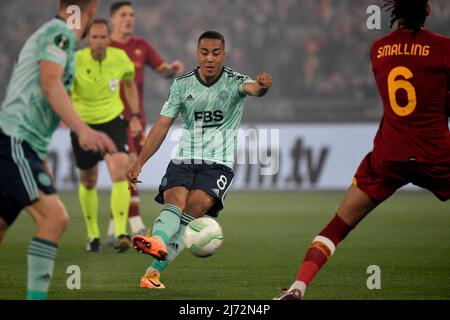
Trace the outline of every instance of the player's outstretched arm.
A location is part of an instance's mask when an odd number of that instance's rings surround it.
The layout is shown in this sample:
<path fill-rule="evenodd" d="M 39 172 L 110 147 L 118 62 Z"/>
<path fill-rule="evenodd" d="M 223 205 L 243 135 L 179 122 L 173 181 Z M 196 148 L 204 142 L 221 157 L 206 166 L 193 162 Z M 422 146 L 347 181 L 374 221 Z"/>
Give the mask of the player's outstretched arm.
<path fill-rule="evenodd" d="M 183 74 L 184 72 L 184 63 L 179 60 L 174 60 L 172 63 L 168 64 L 169 63 L 164 63 L 157 71 L 161 76 L 167 79 L 173 78 L 175 76 L 179 76 Z"/>
<path fill-rule="evenodd" d="M 80 145 L 83 149 L 104 153 L 110 153 L 117 152 L 115 144 L 107 135 L 92 129 L 83 122 L 74 109 L 70 99 L 61 81 L 64 71 L 62 67 L 58 64 L 47 60 L 40 60 L 40 73 L 41 87 L 53 111 L 60 116 L 63 122 L 71 129 L 76 132 L 79 138 Z"/>
<path fill-rule="evenodd" d="M 135 137 L 142 132 L 143 128 L 139 119 L 140 115 L 139 114 L 139 103 L 138 92 L 137 87 L 133 79 L 123 81 L 124 86 L 125 96 L 131 111 L 133 115 L 130 120 L 129 126 L 132 136 Z"/>
<path fill-rule="evenodd" d="M 256 82 L 248 83 L 243 84 L 243 89 L 246 94 L 258 97 L 264 96 L 268 91 L 272 85 L 272 76 L 265 72 L 259 73 L 256 79 Z"/>
<path fill-rule="evenodd" d="M 137 159 L 133 164 L 127 171 L 127 177 L 129 181 L 131 187 L 135 189 L 135 184 L 141 182 L 137 179 L 144 165 L 157 151 L 160 147 L 166 136 L 170 128 L 174 121 L 174 119 L 166 116 L 161 115 L 156 122 L 152 127 L 146 139 L 144 146 Z"/>

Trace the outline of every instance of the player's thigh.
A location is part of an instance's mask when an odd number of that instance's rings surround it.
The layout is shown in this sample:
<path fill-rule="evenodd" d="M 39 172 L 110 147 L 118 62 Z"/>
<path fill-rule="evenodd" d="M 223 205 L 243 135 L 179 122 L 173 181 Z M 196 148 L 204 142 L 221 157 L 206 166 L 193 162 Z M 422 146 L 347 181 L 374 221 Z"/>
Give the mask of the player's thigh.
<path fill-rule="evenodd" d="M 126 171 L 130 163 L 130 159 L 128 154 L 121 152 L 110 154 L 106 155 L 104 159 L 107 165 L 112 181 L 116 182 L 126 180 Z"/>
<path fill-rule="evenodd" d="M 187 197 L 189 193 L 189 191 L 186 187 L 182 186 L 178 186 L 165 190 L 163 195 L 164 197 L 164 204 L 170 204 L 175 206 L 179 208 L 183 211 L 185 210 L 186 206 Z"/>
<path fill-rule="evenodd" d="M 56 229 L 60 230 L 64 230 L 68 226 L 69 222 L 69 217 L 67 213 L 66 209 L 61 200 L 58 194 L 46 194 L 39 190 L 39 198 L 34 202 L 25 208 L 26 210 L 33 218 L 39 226 L 50 226 Z"/>
<path fill-rule="evenodd" d="M 188 214 L 194 218 L 198 218 L 203 216 L 212 208 L 216 201 L 216 199 L 204 191 L 199 189 L 194 190 L 190 191 L 187 197 L 186 209 L 185 210 Z"/>
<path fill-rule="evenodd" d="M 220 211 L 224 208 L 224 201 L 234 179 L 234 173 L 232 169 L 224 165 L 218 164 L 210 164 L 204 163 L 199 173 L 195 177 L 192 190 L 200 190 L 210 196 L 214 201 L 212 205 L 206 213 L 211 216 L 216 217 Z"/>
<path fill-rule="evenodd" d="M 191 190 L 195 175 L 195 165 L 181 163 L 177 161 L 171 161 L 168 166 L 159 186 L 159 192 L 154 200 L 161 204 L 171 204 L 177 206 L 183 211 L 185 207 L 187 193 Z"/>
<path fill-rule="evenodd" d="M 369 196 L 353 184 L 347 191 L 345 196 L 339 208 L 337 213 L 341 218 L 346 223 L 351 226 L 355 226 L 369 213 L 376 207 L 377 203 L 369 197 Z"/>

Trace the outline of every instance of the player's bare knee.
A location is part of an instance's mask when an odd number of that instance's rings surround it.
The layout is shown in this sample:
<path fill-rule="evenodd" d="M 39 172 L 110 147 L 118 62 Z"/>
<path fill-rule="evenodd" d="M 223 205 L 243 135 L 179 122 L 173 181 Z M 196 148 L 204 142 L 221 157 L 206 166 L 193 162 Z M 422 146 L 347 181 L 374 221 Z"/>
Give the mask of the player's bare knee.
<path fill-rule="evenodd" d="M 199 197 L 195 199 L 189 199 L 186 208 L 186 213 L 190 215 L 195 218 L 198 218 L 204 216 L 212 206 L 214 202 L 211 199 L 207 198 L 201 198 Z"/>
<path fill-rule="evenodd" d="M 130 163 L 130 158 L 127 154 L 123 153 L 119 153 L 112 155 L 108 156 L 105 158 L 111 178 L 112 182 L 120 182 L 128 179 L 126 177 L 126 172 L 128 167 Z"/>
<path fill-rule="evenodd" d="M 124 170 L 119 171 L 117 172 L 111 173 L 111 178 L 112 182 L 118 182 L 127 181 L 125 167 Z"/>
<path fill-rule="evenodd" d="M 95 188 L 97 183 L 97 176 L 95 175 L 80 175 L 80 182 L 85 188 L 89 190 Z"/>
<path fill-rule="evenodd" d="M 61 229 L 63 231 L 67 229 L 70 223 L 70 220 L 68 215 L 67 214 L 66 212 L 58 217 L 58 222 L 57 222 Z"/>
<path fill-rule="evenodd" d="M 171 204 L 177 207 L 182 211 L 184 211 L 186 202 L 185 196 L 177 193 L 175 192 L 165 192 L 164 195 L 164 200 L 165 204 Z"/>
<path fill-rule="evenodd" d="M 46 226 L 51 225 L 56 229 L 60 231 L 64 231 L 69 225 L 69 217 L 63 205 L 61 204 L 51 208 L 51 212 L 48 212 L 48 214 L 44 215 L 44 219 L 43 219 L 42 223 L 48 225 Z"/>
<path fill-rule="evenodd" d="M 80 176 L 79 174 L 80 180 L 80 182 L 87 190 L 95 188 L 97 183 L 98 177 L 98 167 L 96 164 L 94 167 L 84 170 L 80 170 Z"/>

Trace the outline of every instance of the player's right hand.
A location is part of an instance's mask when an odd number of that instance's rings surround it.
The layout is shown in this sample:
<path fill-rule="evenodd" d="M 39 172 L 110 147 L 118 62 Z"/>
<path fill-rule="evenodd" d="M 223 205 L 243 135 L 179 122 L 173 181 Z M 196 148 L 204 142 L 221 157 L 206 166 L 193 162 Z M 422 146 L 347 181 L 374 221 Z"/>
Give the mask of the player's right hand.
<path fill-rule="evenodd" d="M 88 128 L 78 133 L 78 137 L 80 146 L 83 150 L 101 153 L 114 153 L 118 151 L 114 143 L 109 136 L 102 132 L 97 131 L 92 129 L 88 127 Z"/>
<path fill-rule="evenodd" d="M 183 74 L 185 69 L 183 62 L 182 62 L 179 60 L 174 60 L 170 65 L 172 69 L 176 76 L 179 76 Z"/>
<path fill-rule="evenodd" d="M 142 168 L 138 161 L 134 161 L 134 162 L 129 168 L 127 171 L 126 176 L 128 180 L 129 184 L 129 189 L 132 189 L 136 191 L 137 187 L 136 186 L 137 183 L 141 183 L 141 182 L 138 178 Z"/>

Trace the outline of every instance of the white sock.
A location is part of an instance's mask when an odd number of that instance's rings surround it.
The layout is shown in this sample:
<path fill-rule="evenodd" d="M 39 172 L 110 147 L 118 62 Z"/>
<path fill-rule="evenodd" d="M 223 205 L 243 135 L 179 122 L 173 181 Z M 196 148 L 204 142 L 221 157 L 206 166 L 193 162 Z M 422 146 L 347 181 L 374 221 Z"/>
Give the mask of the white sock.
<path fill-rule="evenodd" d="M 109 223 L 107 235 L 110 236 L 114 236 L 115 231 L 114 220 L 111 218 L 109 221 Z"/>
<path fill-rule="evenodd" d="M 133 234 L 137 233 L 142 229 L 146 229 L 146 228 L 142 219 L 141 216 L 133 216 L 128 219 L 130 226 L 132 235 Z"/>
<path fill-rule="evenodd" d="M 301 295 L 303 298 L 306 290 L 306 284 L 304 282 L 296 280 L 293 284 L 292 284 L 288 290 L 289 291 L 293 289 L 298 289 L 301 293 Z"/>

